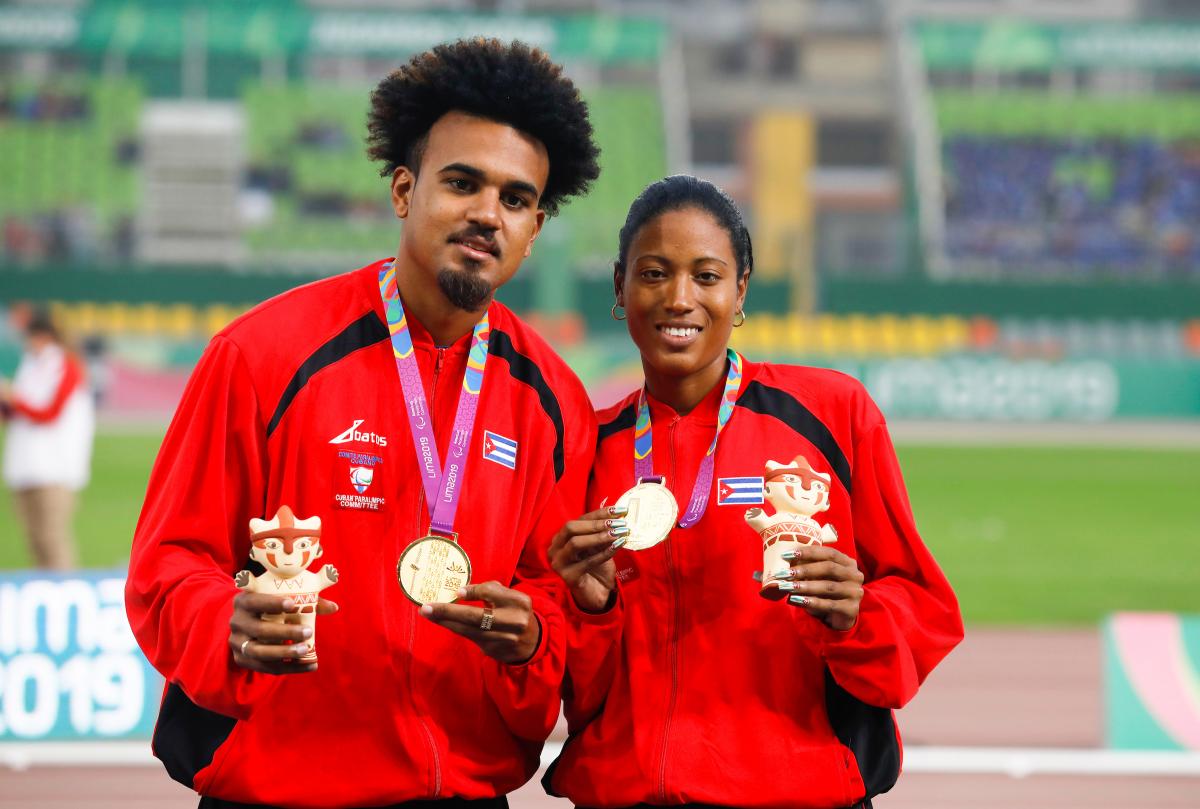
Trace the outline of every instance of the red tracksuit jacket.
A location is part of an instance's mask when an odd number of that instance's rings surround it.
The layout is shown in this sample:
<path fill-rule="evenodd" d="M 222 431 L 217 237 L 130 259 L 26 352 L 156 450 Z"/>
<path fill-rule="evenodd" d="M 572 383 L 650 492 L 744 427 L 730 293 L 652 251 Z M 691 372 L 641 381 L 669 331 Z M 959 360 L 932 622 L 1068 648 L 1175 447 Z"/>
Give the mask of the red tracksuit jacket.
<path fill-rule="evenodd" d="M 429 519 L 378 287 L 378 264 L 290 291 L 256 308 L 215 337 L 194 373 L 155 464 L 134 542 L 126 594 L 129 619 L 141 647 L 168 682 L 152 746 L 172 776 L 203 794 L 231 800 L 296 807 L 372 806 L 422 798 L 499 796 L 519 786 L 536 771 L 543 741 L 555 724 L 567 642 L 556 576 L 548 570 L 545 547 L 565 519 L 580 512 L 595 444 L 595 418 L 581 383 L 537 335 L 500 303 L 491 304 L 489 355 L 455 528 L 473 564 L 473 581 L 499 580 L 531 595 L 542 630 L 540 646 L 526 665 L 506 666 L 486 657 L 473 643 L 420 617 L 396 582 L 396 561 L 407 543 L 427 533 Z M 271 517 L 281 504 L 323 520 L 322 560 L 338 568 L 341 580 L 322 594 L 340 604 L 340 612 L 317 619 L 317 672 L 275 677 L 236 668 L 227 645 L 236 571 L 248 565 L 250 517 Z M 443 459 L 449 440 L 471 337 L 439 350 L 419 323 L 408 320 Z M 517 442 L 515 468 L 484 456 L 485 430 Z M 367 466 L 374 474 L 362 492 L 351 482 L 351 468 Z"/>
<path fill-rule="evenodd" d="M 583 806 L 602 807 L 692 802 L 737 807 L 843 807 L 890 788 L 899 772 L 901 751 L 892 713 L 913 696 L 924 677 L 963 637 L 956 597 L 917 532 L 884 419 L 859 382 L 835 371 L 747 362 L 736 406 L 716 450 L 713 490 L 702 520 L 649 550 L 618 552 L 619 607 L 604 616 L 586 616 L 567 605 L 576 617 L 564 693 L 572 734 L 544 784 Z M 854 558 L 867 579 L 857 625 L 847 632 L 833 631 L 801 609 L 762 598 L 752 574 L 763 566 L 762 541 L 744 519 L 756 489 L 729 479 L 763 477 L 765 461 L 790 462 L 799 455 L 831 479 L 830 508 L 815 519 L 837 529 L 835 548 Z M 688 502 L 701 459 L 713 438 L 722 384 L 703 403 L 684 417 L 651 398 L 654 465 L 682 505 Z M 599 414 L 599 444 L 588 500 L 592 508 L 634 486 L 633 439 L 637 393 Z"/>

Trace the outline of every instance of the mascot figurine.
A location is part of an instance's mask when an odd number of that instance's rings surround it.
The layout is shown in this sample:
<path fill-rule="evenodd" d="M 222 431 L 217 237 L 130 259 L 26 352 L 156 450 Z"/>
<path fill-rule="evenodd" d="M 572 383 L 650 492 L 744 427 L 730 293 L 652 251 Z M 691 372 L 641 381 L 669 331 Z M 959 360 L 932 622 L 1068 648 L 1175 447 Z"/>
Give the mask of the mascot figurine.
<path fill-rule="evenodd" d="M 242 590 L 288 597 L 297 605 L 297 613 L 263 614 L 263 620 L 279 623 L 301 624 L 310 628 L 313 633 L 309 641 L 309 653 L 295 660 L 301 664 L 317 663 L 315 640 L 316 611 L 319 593 L 338 581 L 338 571 L 331 565 L 326 564 L 316 573 L 306 570 L 310 563 L 320 557 L 323 552 L 320 546 L 321 518 L 296 519 L 289 506 L 283 505 L 272 520 L 250 519 L 251 559 L 260 563 L 267 571 L 257 577 L 248 570 L 239 571 L 235 578 L 235 585 Z"/>
<path fill-rule="evenodd" d="M 761 507 L 749 508 L 745 514 L 746 522 L 761 536 L 763 547 L 762 596 L 774 600 L 783 599 L 789 593 L 779 588 L 773 574 L 791 566 L 781 555 L 804 545 L 833 543 L 837 538 L 836 530 L 831 525 L 820 525 L 813 516 L 828 510 L 831 476 L 814 471 L 804 456 L 798 456 L 790 463 L 766 462 L 764 473 L 764 496 L 775 512 L 768 516 Z"/>

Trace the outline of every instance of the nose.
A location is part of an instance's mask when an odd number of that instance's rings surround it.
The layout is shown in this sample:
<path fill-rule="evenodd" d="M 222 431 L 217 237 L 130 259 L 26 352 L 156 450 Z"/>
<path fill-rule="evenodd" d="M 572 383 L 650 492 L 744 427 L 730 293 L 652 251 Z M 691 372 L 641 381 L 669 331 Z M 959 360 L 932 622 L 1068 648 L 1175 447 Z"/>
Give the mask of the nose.
<path fill-rule="evenodd" d="M 688 273 L 677 273 L 672 277 L 667 286 L 666 291 L 665 306 L 668 311 L 675 313 L 685 313 L 691 311 L 694 307 L 694 299 L 692 281 Z"/>
<path fill-rule="evenodd" d="M 472 203 L 468 210 L 467 217 L 473 223 L 490 230 L 497 230 L 500 226 L 500 205 L 499 192 L 495 189 L 485 188 L 472 198 Z"/>

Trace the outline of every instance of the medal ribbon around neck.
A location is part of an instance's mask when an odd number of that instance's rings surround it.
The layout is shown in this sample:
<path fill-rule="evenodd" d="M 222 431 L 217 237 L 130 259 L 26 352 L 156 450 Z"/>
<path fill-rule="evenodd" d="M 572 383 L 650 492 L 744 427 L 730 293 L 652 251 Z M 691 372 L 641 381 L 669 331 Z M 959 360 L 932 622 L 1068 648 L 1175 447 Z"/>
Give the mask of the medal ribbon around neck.
<path fill-rule="evenodd" d="M 741 383 L 743 361 L 740 355 L 732 349 L 726 349 L 729 366 L 718 414 L 716 433 L 701 463 L 686 512 L 677 525 L 681 528 L 688 528 L 702 517 L 708 503 L 715 464 L 715 452 L 720 434 L 729 422 Z M 635 477 L 641 479 L 655 476 L 652 460 L 652 434 L 650 413 L 645 385 L 640 394 L 634 432 L 634 455 Z"/>
<path fill-rule="evenodd" d="M 413 438 L 413 443 L 431 517 L 431 529 L 439 533 L 452 536 L 455 517 L 465 476 L 466 462 L 484 376 L 490 331 L 487 311 L 475 326 L 455 418 L 446 467 L 442 466 L 405 312 L 398 293 L 394 263 L 388 262 L 379 271 L 379 286 L 385 310 L 394 356 L 404 395 L 406 412 Z"/>

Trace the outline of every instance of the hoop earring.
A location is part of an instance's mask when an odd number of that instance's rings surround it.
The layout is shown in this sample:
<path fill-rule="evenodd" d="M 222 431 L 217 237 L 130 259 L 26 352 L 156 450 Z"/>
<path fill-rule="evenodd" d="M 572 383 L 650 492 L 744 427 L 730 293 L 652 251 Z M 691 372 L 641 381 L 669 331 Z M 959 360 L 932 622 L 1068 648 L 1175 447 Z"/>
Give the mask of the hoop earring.
<path fill-rule="evenodd" d="M 619 317 L 617 313 L 617 308 L 622 305 L 618 303 L 614 303 L 611 310 L 611 315 L 614 320 L 619 321 L 623 321 L 626 319 L 626 315 L 623 311 Z"/>
<path fill-rule="evenodd" d="M 735 319 L 733 323 L 733 327 L 740 327 L 745 323 L 746 319 L 746 315 L 742 309 L 738 309 L 735 313 Z M 740 320 L 736 319 L 740 316 Z"/>

